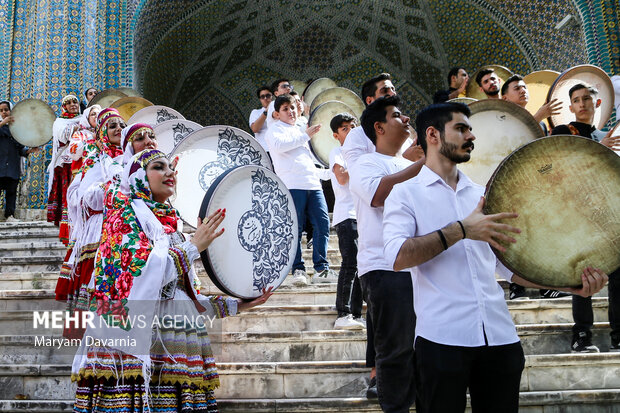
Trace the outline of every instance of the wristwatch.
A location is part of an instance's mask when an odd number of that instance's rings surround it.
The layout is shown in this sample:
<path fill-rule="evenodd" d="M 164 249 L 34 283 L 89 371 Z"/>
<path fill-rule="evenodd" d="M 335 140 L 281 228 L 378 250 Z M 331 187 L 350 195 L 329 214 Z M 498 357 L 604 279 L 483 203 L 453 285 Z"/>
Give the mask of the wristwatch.
<path fill-rule="evenodd" d="M 268 114 L 268 112 L 266 109 L 263 113 L 266 118 Z"/>

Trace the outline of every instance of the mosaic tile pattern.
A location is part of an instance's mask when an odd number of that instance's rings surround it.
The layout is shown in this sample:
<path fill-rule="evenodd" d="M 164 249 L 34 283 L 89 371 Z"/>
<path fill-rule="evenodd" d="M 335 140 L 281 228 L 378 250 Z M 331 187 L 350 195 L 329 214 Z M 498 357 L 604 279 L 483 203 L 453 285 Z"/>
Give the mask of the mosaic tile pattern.
<path fill-rule="evenodd" d="M 175 107 L 187 117 L 203 124 L 228 124 L 248 130 L 247 116 L 258 104 L 253 90 L 281 76 L 307 81 L 318 76 L 327 76 L 358 93 L 364 80 L 382 71 L 390 72 L 406 104 L 405 112 L 412 115 L 429 102 L 434 91 L 445 87 L 445 74 L 452 65 L 460 64 L 472 71 L 482 64 L 498 63 L 523 74 L 545 68 L 561 71 L 576 64 L 593 62 L 612 74 L 620 72 L 617 62 L 620 51 L 620 6 L 617 0 L 452 0 L 385 0 L 381 2 L 354 0 L 316 0 L 309 2 L 285 0 L 68 0 L 61 2 L 49 0 L 0 0 L 0 95 L 15 102 L 28 97 L 42 98 L 57 111 L 60 99 L 68 92 L 81 93 L 87 86 L 106 87 L 135 86 L 154 102 Z M 27 196 L 20 199 L 23 207 L 43 208 L 45 204 L 45 167 L 52 151 L 48 144 L 45 152 L 32 158 L 30 171 L 23 183 Z M 578 15 L 582 23 L 580 27 L 555 30 L 553 26 L 567 14 Z"/>

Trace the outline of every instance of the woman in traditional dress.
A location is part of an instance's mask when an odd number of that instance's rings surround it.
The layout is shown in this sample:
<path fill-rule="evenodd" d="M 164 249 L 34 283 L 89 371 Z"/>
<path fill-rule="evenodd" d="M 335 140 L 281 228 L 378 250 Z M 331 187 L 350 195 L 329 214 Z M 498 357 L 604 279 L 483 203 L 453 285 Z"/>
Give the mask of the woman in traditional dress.
<path fill-rule="evenodd" d="M 62 111 L 60 117 L 55 120 L 53 127 L 53 147 L 52 158 L 48 167 L 48 190 L 47 221 L 52 222 L 59 227 L 59 238 L 66 246 L 69 242 L 70 229 L 68 222 L 66 192 L 72 178 L 71 167 L 72 159 L 67 150 L 70 138 L 78 127 L 79 106 L 79 102 L 76 96 L 72 95 L 67 95 L 62 99 L 61 104 Z"/>
<path fill-rule="evenodd" d="M 67 149 L 72 160 L 71 168 L 73 177 L 77 174 L 81 167 L 83 158 L 85 156 L 84 151 L 85 144 L 94 143 L 97 124 L 98 115 L 101 110 L 101 106 L 97 105 L 93 105 L 85 109 L 78 123 L 79 129 L 73 133 L 70 139 L 68 149 Z"/>
<path fill-rule="evenodd" d="M 125 126 L 123 119 L 116 109 L 108 108 L 99 113 L 97 120 L 98 125 L 95 139 L 85 142 L 81 167 L 67 190 L 68 216 L 72 228 L 71 237 L 71 246 L 61 268 L 61 273 L 56 288 L 56 299 L 67 302 L 67 311 L 87 310 L 89 300 L 87 287 L 93 273 L 95 256 L 101 235 L 104 190 L 105 184 L 114 176 L 113 167 L 114 161 L 121 159 L 122 151 L 120 146 L 121 132 Z M 81 338 L 84 330 L 80 328 L 66 328 L 63 335 L 68 338 Z M 120 165 L 117 169 L 117 175 L 121 170 Z"/>
<path fill-rule="evenodd" d="M 213 392 L 219 381 L 204 320 L 234 315 L 239 311 L 264 303 L 271 294 L 270 290 L 251 302 L 217 296 L 204 297 L 197 292 L 193 282 L 196 276 L 191 265 L 199 256 L 225 229 L 217 230 L 225 215 L 225 210 L 218 210 L 203 222 L 199 221 L 193 238 L 187 242 L 177 230 L 178 215 L 165 201 L 175 192 L 176 175 L 164 153 L 156 150 L 146 150 L 134 156 L 124 168 L 119 191 L 107 191 L 105 202 L 105 218 L 96 266 L 91 310 L 95 312 L 94 326 L 89 326 L 73 364 L 72 378 L 78 382 L 74 412 L 132 412 L 189 411 L 218 412 Z M 183 322 L 166 325 L 162 320 L 173 315 L 183 315 Z"/>

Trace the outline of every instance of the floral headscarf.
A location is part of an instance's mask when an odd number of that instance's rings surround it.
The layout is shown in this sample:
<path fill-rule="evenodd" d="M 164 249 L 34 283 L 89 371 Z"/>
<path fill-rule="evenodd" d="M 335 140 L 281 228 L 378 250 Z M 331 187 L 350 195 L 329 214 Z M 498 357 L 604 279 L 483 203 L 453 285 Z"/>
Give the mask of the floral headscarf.
<path fill-rule="evenodd" d="M 79 99 L 74 95 L 72 94 L 71 94 L 64 96 L 61 102 L 61 114 L 60 118 L 67 119 L 71 119 L 81 115 L 79 113 L 68 113 L 65 108 L 65 104 L 70 100 L 75 99 L 79 104 Z"/>
<path fill-rule="evenodd" d="M 95 289 L 91 304 L 91 310 L 104 317 L 123 316 L 128 314 L 127 302 L 135 281 L 141 276 L 154 246 L 166 234 L 176 231 L 177 218 L 176 211 L 166 204 L 153 201 L 146 174 L 146 167 L 152 161 L 166 156 L 163 152 L 156 150 L 145 150 L 134 156 L 131 163 L 125 166 L 121 182 L 121 191 L 108 189 L 104 202 L 104 220 L 101 240 L 95 270 Z M 161 226 L 153 222 L 153 214 Z M 126 325 L 120 327 L 129 330 L 132 326 Z"/>

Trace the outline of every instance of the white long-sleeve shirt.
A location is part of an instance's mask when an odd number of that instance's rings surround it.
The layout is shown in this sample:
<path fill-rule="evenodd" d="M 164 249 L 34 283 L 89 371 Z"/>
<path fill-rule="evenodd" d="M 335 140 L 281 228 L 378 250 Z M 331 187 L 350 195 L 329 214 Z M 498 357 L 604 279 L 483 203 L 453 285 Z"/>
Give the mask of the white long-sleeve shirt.
<path fill-rule="evenodd" d="M 265 138 L 273 161 L 274 168 L 276 173 L 289 189 L 312 190 L 321 190 L 322 186 L 316 172 L 316 168 L 313 161 L 311 152 L 308 143 L 310 139 L 309 135 L 302 131 L 295 125 L 290 125 L 281 121 L 276 121 L 268 130 Z"/>
<path fill-rule="evenodd" d="M 485 345 L 485 334 L 491 346 L 514 343 L 519 341 L 514 324 L 508 311 L 503 292 L 495 277 L 496 270 L 503 277 L 510 280 L 513 275 L 498 261 L 487 242 L 465 239 L 458 242 L 428 261 L 410 269 L 414 283 L 414 300 L 417 319 L 416 335 L 439 344 L 470 347 Z M 432 170 L 425 166 L 414 179 L 396 185 L 385 201 L 383 219 L 384 255 L 392 267 L 403 244 L 408 238 L 427 235 L 449 224 L 467 217 L 475 208 L 484 192 L 484 188 L 474 183 L 460 171 L 456 191 L 449 186 Z"/>

